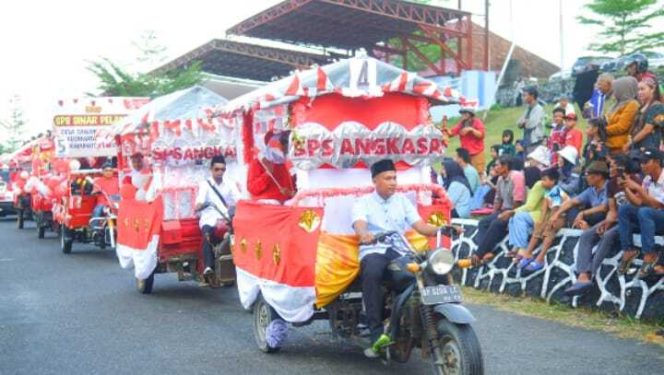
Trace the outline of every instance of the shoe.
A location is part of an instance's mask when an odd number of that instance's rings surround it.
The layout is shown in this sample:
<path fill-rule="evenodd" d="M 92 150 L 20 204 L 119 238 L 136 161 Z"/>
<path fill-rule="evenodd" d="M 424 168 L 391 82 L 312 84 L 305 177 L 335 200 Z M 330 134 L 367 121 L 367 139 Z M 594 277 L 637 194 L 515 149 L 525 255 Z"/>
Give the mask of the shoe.
<path fill-rule="evenodd" d="M 214 274 L 214 270 L 210 267 L 206 267 L 203 273 L 205 277 L 206 276 L 210 276 Z"/>
<path fill-rule="evenodd" d="M 565 289 L 564 291 L 565 295 L 570 296 L 576 296 L 584 294 L 587 291 L 592 287 L 592 281 L 589 281 L 585 282 L 576 282 L 571 286 Z"/>
<path fill-rule="evenodd" d="M 364 356 L 370 359 L 375 359 L 380 357 L 380 354 L 377 352 L 371 347 L 364 349 Z"/>

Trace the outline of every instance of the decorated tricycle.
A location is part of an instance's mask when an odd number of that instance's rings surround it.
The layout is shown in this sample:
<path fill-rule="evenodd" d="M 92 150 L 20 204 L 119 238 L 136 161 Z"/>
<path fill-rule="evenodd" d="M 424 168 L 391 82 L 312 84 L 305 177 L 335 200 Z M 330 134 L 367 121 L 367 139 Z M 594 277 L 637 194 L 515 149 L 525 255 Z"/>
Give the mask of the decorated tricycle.
<path fill-rule="evenodd" d="M 16 213 L 17 217 L 17 229 L 23 229 L 25 220 L 32 218 L 31 207 L 31 195 L 26 186 L 27 182 L 31 175 L 32 168 L 33 152 L 38 146 L 40 140 L 36 139 L 27 143 L 7 157 L 7 169 L 6 184 L 4 197 L 0 198 L 2 209 L 6 214 Z"/>
<path fill-rule="evenodd" d="M 92 243 L 102 249 L 109 247 L 114 248 L 116 236 L 115 225 L 119 191 L 119 178 L 114 160 L 118 152 L 115 142 L 111 140 L 105 142 L 99 137 L 99 133 L 146 103 L 146 98 L 101 97 L 58 101 L 53 120 L 54 129 L 55 157 L 66 162 L 67 172 L 58 176 L 62 182 L 52 187 L 58 197 L 52 208 L 54 224 L 60 231 L 60 242 L 62 253 L 71 254 L 73 242 Z"/>
<path fill-rule="evenodd" d="M 203 241 L 208 241 L 202 235 L 195 203 L 199 188 L 211 174 L 210 162 L 216 156 L 225 156 L 226 177 L 231 178 L 235 163 L 234 130 L 219 119 L 210 118 L 211 110 L 226 102 L 224 98 L 203 87 L 196 86 L 155 99 L 114 126 L 112 132 L 120 146 L 120 166 L 124 173 L 118 223 L 118 236 L 117 255 L 122 268 L 133 267 L 138 290 L 145 294 L 152 292 L 156 273 L 176 273 L 179 281 L 191 280 L 214 287 L 235 284 L 235 273 L 230 252 L 230 220 L 226 207 L 213 207 L 224 213 L 216 237 L 224 241 L 214 242 L 213 274 L 204 277 L 204 264 Z"/>
<path fill-rule="evenodd" d="M 423 357 L 430 358 L 435 374 L 482 374 L 483 364 L 479 343 L 472 328 L 473 316 L 461 303 L 461 292 L 448 275 L 454 265 L 449 246 L 449 236 L 455 230 L 447 225 L 451 207 L 444 188 L 430 183 L 430 165 L 445 154 L 441 131 L 431 123 L 429 105 L 463 102 L 463 98 L 449 88 L 442 90 L 430 81 L 371 58 L 354 58 L 296 74 L 232 101 L 220 112 L 242 129 L 242 164 L 248 175 L 247 187 L 255 199 L 239 202 L 233 224 L 235 232 L 232 251 L 237 273 L 237 285 L 243 307 L 253 310 L 254 336 L 259 349 L 268 353 L 278 351 L 283 345 L 289 323 L 296 327 L 309 324 L 315 320 L 328 320 L 334 335 L 365 343 L 369 354 L 400 362 L 407 362 L 413 349 L 420 348 Z M 353 208 L 360 199 L 376 192 L 369 167 L 378 161 L 395 165 L 398 186 L 391 192 L 407 202 L 414 229 L 425 228 L 434 238 L 424 237 L 413 230 L 373 232 L 372 245 L 398 253 L 400 257 L 386 264 L 385 280 L 379 288 L 388 291 L 377 308 L 384 312 L 379 339 L 369 341 L 362 324 L 366 323 L 360 275 L 359 239 L 354 230 Z M 252 150 L 263 148 L 268 130 L 273 134 L 289 134 L 288 158 L 296 177 L 297 190 L 283 205 L 262 196 L 263 185 L 271 185 L 288 197 L 290 190 L 286 180 L 275 176 L 280 161 L 266 148 L 258 154 Z M 391 221 L 391 213 L 380 209 L 373 219 Z"/>

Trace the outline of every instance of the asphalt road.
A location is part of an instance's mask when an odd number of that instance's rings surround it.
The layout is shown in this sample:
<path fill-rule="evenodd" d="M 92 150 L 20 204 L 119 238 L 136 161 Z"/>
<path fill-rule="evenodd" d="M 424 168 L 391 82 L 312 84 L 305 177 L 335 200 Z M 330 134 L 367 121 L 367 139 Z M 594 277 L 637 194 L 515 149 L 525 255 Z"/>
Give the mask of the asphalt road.
<path fill-rule="evenodd" d="M 132 273 L 119 267 L 114 253 L 75 243 L 72 255 L 61 254 L 55 234 L 47 233 L 47 239 L 38 240 L 32 223 L 27 223 L 27 229 L 18 231 L 12 219 L 0 219 L 0 374 L 269 374 L 273 375 L 286 374 L 429 374 L 429 364 L 415 355 L 408 364 L 386 366 L 379 362 L 365 359 L 359 347 L 331 338 L 324 321 L 305 328 L 291 329 L 288 342 L 279 354 L 269 355 L 259 352 L 254 343 L 251 328 L 251 315 L 242 309 L 235 288 L 211 290 L 192 283 L 178 283 L 174 275 L 157 275 L 153 295 L 141 295 L 135 289 Z M 664 352 L 659 347 L 615 338 L 603 333 L 570 328 L 559 324 L 498 311 L 490 307 L 470 305 L 478 321 L 475 326 L 483 350 L 487 374 L 660 374 L 664 366 Z"/>

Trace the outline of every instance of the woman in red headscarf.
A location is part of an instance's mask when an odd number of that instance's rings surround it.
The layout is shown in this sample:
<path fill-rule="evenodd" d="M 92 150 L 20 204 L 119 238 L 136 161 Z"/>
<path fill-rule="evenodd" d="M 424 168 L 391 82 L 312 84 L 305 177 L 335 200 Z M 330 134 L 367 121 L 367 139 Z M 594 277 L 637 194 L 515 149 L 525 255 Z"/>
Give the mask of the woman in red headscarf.
<path fill-rule="evenodd" d="M 255 159 L 249 165 L 247 181 L 247 188 L 253 199 L 258 200 L 276 201 L 281 204 L 290 199 L 295 195 L 295 185 L 286 164 L 286 155 L 288 148 L 288 140 L 290 132 L 274 133 L 270 130 L 265 137 L 266 146 L 264 151 Z"/>

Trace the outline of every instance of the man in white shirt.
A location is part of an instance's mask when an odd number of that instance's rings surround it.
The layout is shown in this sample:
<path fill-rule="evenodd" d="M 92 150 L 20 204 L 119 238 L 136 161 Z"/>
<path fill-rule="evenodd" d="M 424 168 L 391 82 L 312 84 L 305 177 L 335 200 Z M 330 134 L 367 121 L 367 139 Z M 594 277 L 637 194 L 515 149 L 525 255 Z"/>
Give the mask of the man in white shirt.
<path fill-rule="evenodd" d="M 209 278 L 214 272 L 214 263 L 213 242 L 220 241 L 220 238 L 215 238 L 214 233 L 219 221 L 225 221 L 230 219 L 229 211 L 234 208 L 236 203 L 240 196 L 236 186 L 233 182 L 223 178 L 226 168 L 226 163 L 223 156 L 219 155 L 212 158 L 210 163 L 211 177 L 200 183 L 195 202 L 195 210 L 200 213 L 199 226 L 204 235 L 203 251 L 205 268 L 204 275 Z"/>

